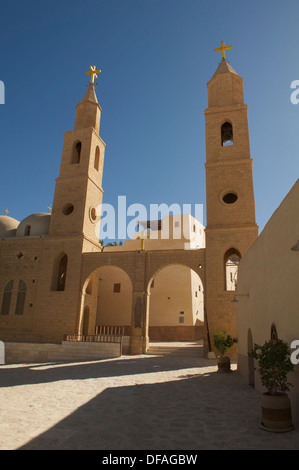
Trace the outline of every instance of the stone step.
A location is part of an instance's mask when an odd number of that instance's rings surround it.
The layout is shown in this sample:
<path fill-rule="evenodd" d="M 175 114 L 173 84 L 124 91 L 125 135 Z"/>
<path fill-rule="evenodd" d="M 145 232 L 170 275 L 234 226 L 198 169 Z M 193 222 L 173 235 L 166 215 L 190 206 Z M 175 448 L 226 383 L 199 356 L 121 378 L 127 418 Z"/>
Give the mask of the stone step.
<path fill-rule="evenodd" d="M 203 357 L 203 348 L 202 344 L 192 343 L 173 343 L 175 344 L 169 343 L 170 344 L 164 343 L 150 343 L 147 353 L 149 355 L 166 355 L 192 357 Z"/>

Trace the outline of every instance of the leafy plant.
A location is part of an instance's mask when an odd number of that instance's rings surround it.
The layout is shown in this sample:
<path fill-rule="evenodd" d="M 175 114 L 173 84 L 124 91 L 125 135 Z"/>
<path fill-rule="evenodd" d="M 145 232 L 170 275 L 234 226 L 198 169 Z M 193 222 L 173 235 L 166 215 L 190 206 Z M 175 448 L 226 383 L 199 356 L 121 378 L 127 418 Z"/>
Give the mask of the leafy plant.
<path fill-rule="evenodd" d="M 285 341 L 277 339 L 278 340 L 269 340 L 262 346 L 255 344 L 252 352 L 247 355 L 254 358 L 258 361 L 258 372 L 260 373 L 262 385 L 268 390 L 269 395 L 274 396 L 289 391 L 292 384 L 288 382 L 287 377 L 288 373 L 294 370 L 294 367 L 290 359 L 291 353 L 289 346 Z"/>
<path fill-rule="evenodd" d="M 233 345 L 233 344 L 237 343 L 237 339 L 236 338 L 232 338 L 230 335 L 226 335 L 226 332 L 218 330 L 217 329 L 214 335 L 214 345 L 217 350 L 220 354 L 222 357 Z"/>
<path fill-rule="evenodd" d="M 105 245 L 106 247 L 117 246 L 122 246 L 123 244 L 123 243 L 121 240 L 118 244 L 115 240 L 114 242 L 110 242 Z"/>

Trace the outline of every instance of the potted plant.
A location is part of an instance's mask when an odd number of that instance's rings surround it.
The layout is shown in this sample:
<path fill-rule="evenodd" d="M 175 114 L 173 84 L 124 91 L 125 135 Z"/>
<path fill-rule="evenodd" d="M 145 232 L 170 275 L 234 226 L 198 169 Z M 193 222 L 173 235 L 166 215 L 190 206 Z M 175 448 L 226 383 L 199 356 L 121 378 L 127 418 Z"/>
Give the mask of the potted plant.
<path fill-rule="evenodd" d="M 218 371 L 221 372 L 229 372 L 231 363 L 229 356 L 226 356 L 227 351 L 233 346 L 233 344 L 237 343 L 237 339 L 233 338 L 229 335 L 226 335 L 226 332 L 218 330 L 215 331 L 214 338 L 214 346 L 220 354 L 217 359 Z"/>
<path fill-rule="evenodd" d="M 286 432 L 293 429 L 291 407 L 290 401 L 287 393 L 293 385 L 289 383 L 287 377 L 288 373 L 295 369 L 290 359 L 291 353 L 289 346 L 285 341 L 278 339 L 266 341 L 263 347 L 255 344 L 253 350 L 249 355 L 258 361 L 258 366 L 257 370 L 260 375 L 262 385 L 268 390 L 262 394 L 262 420 L 261 427 L 266 430 L 274 432 Z"/>

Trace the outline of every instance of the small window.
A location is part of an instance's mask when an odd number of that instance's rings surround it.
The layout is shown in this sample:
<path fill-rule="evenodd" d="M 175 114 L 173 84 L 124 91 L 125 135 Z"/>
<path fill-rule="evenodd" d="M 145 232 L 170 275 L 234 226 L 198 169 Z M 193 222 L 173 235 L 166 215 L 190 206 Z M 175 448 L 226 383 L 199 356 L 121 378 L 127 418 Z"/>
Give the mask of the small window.
<path fill-rule="evenodd" d="M 15 315 L 23 315 L 24 311 L 25 302 L 26 294 L 26 285 L 24 281 L 20 280 L 19 283 L 18 289 L 17 300 L 15 310 Z"/>
<path fill-rule="evenodd" d="M 73 147 L 71 162 L 73 164 L 78 164 L 80 163 L 81 153 L 82 146 L 81 142 L 76 142 Z"/>
<path fill-rule="evenodd" d="M 67 255 L 63 255 L 60 260 L 58 267 L 57 286 L 56 290 L 59 291 L 63 291 L 65 290 L 66 276 L 67 270 L 67 266 L 68 260 Z"/>
<path fill-rule="evenodd" d="M 115 283 L 114 285 L 113 292 L 116 293 L 120 293 L 121 289 L 121 284 L 119 283 Z"/>
<path fill-rule="evenodd" d="M 177 227 L 181 226 L 179 225 L 181 224 L 177 221 L 176 221 L 174 226 Z"/>
<path fill-rule="evenodd" d="M 234 204 L 238 199 L 238 198 L 237 194 L 230 192 L 226 194 L 225 194 L 223 198 L 223 202 L 227 204 Z"/>
<path fill-rule="evenodd" d="M 89 214 L 90 216 L 91 221 L 94 222 L 96 221 L 97 217 L 96 209 L 93 207 L 91 207 L 90 210 Z"/>
<path fill-rule="evenodd" d="M 184 317 L 179 317 L 179 323 L 182 324 L 184 323 Z"/>
<path fill-rule="evenodd" d="M 97 145 L 95 153 L 94 168 L 97 170 L 95 171 L 99 171 L 100 154 L 100 150 L 98 146 Z"/>
<path fill-rule="evenodd" d="M 29 236 L 31 231 L 31 227 L 30 225 L 26 225 L 24 232 L 24 236 Z"/>
<path fill-rule="evenodd" d="M 74 205 L 70 203 L 66 203 L 63 207 L 62 209 L 62 213 L 67 216 L 72 214 L 74 210 Z"/>

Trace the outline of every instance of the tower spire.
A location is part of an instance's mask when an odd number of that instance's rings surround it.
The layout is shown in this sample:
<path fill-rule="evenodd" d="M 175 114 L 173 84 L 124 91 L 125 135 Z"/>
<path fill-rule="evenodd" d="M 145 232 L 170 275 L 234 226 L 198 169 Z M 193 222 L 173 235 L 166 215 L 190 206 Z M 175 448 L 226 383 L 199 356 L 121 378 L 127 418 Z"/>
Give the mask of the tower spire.
<path fill-rule="evenodd" d="M 74 129 L 76 130 L 91 127 L 93 127 L 98 134 L 99 132 L 100 121 L 101 111 L 102 111 L 97 99 L 95 91 L 95 86 L 94 79 L 97 78 L 97 73 L 101 72 L 100 70 L 96 70 L 96 66 L 90 66 L 90 72 L 87 72 L 86 75 L 91 75 L 91 80 L 88 86 L 88 88 L 82 100 L 77 106 L 76 116 Z"/>

